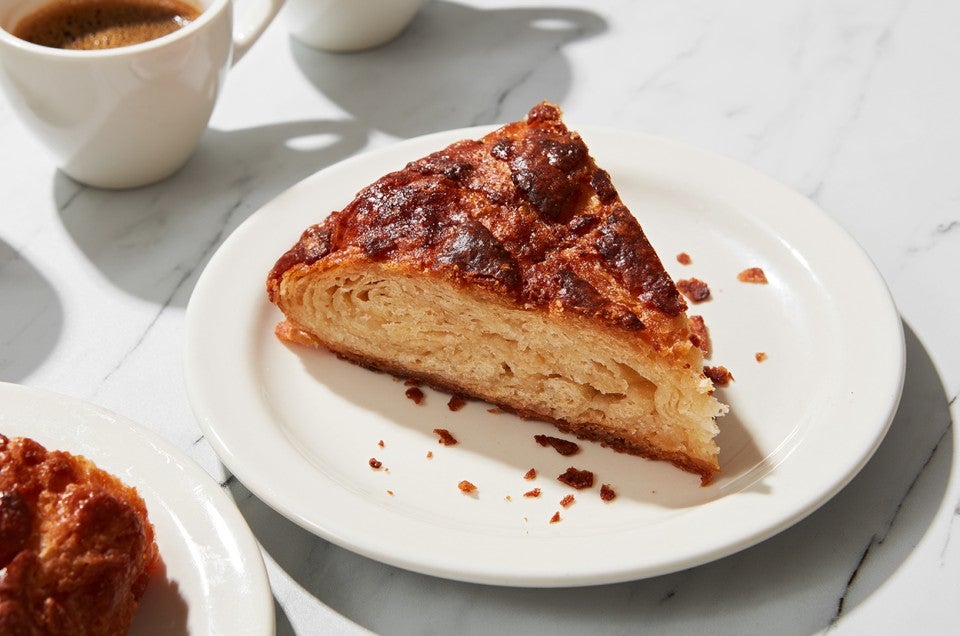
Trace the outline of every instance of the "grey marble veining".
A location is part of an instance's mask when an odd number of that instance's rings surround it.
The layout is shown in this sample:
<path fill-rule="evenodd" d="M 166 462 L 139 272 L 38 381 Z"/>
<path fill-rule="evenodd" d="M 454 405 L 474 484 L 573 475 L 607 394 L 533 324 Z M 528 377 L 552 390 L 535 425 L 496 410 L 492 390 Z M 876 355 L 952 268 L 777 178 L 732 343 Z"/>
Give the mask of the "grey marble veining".
<path fill-rule="evenodd" d="M 0 379 L 72 394 L 108 407 L 160 433 L 212 474 L 234 498 L 262 547 L 276 601 L 278 633 L 488 634 L 493 633 L 689 634 L 951 633 L 960 631 L 960 468 L 955 422 L 960 414 L 960 284 L 960 163 L 959 5 L 946 1 L 742 2 L 469 2 L 432 0 L 399 39 L 379 49 L 355 54 L 318 53 L 291 40 L 279 20 L 231 73 L 202 145 L 184 169 L 163 183 L 130 192 L 107 192 L 79 186 L 58 171 L 0 100 Z M 903 320 L 907 349 L 906 383 L 898 414 L 876 455 L 846 488 L 803 521 L 753 548 L 696 568 L 636 582 L 577 589 L 513 589 L 446 581 L 385 566 L 316 538 L 269 508 L 223 468 L 196 424 L 183 387 L 181 352 L 185 308 L 202 269 L 226 237 L 263 204 L 313 172 L 361 152 L 424 133 L 515 119 L 540 98 L 559 102 L 572 124 L 601 125 L 673 137 L 742 161 L 812 198 L 860 243 L 887 281 Z"/>

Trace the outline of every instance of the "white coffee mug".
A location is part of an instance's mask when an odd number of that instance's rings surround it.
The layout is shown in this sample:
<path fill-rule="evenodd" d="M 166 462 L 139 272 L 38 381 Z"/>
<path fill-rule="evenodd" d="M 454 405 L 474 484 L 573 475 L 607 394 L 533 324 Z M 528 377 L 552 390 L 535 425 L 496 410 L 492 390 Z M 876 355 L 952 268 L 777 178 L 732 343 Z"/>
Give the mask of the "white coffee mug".
<path fill-rule="evenodd" d="M 327 51 L 342 52 L 357 51 L 382 45 L 396 37 L 409 24 L 421 7 L 423 0 L 288 0 L 285 18 L 292 35 L 301 42 L 311 47 Z"/>
<path fill-rule="evenodd" d="M 195 21 L 165 36 L 135 45 L 99 50 L 67 50 L 37 45 L 13 36 L 10 32 L 23 17 L 48 4 L 52 0 L 0 0 L 0 83 L 23 121 L 53 154 L 63 172 L 81 183 L 104 188 L 130 188 L 157 182 L 179 169 L 194 151 L 208 123 L 227 70 L 247 51 L 280 9 L 284 0 L 259 0 L 255 8 L 234 22 L 232 0 L 190 0 L 203 11 Z"/>

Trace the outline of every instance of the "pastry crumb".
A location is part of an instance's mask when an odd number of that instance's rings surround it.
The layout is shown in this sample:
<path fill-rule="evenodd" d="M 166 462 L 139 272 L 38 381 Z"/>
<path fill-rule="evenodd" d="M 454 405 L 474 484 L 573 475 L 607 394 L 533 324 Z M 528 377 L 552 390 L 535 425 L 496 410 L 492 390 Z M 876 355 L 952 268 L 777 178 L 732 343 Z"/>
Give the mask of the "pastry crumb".
<path fill-rule="evenodd" d="M 767 284 L 768 281 L 763 270 L 759 267 L 751 267 L 740 272 L 737 277 L 739 281 L 747 283 L 762 284 Z"/>
<path fill-rule="evenodd" d="M 439 436 L 438 442 L 442 445 L 449 446 L 456 445 L 459 441 L 446 429 L 437 428 L 432 431 Z"/>
<path fill-rule="evenodd" d="M 534 436 L 535 441 L 542 446 L 552 446 L 560 455 L 569 456 L 575 454 L 581 449 L 576 443 L 556 437 L 539 434 Z"/>
<path fill-rule="evenodd" d="M 458 487 L 460 491 L 466 494 L 474 493 L 478 490 L 476 486 L 468 480 L 463 480 L 458 483 Z"/>
<path fill-rule="evenodd" d="M 455 412 L 461 410 L 467 403 L 465 398 L 461 395 L 453 394 L 447 403 L 449 410 L 450 410 Z"/>
<path fill-rule="evenodd" d="M 380 469 L 382 466 L 382 462 L 375 458 L 376 457 L 371 457 L 368 461 L 369 466 L 374 469 Z"/>
<path fill-rule="evenodd" d="M 768 357 L 767 353 L 762 351 L 755 354 L 755 358 L 758 363 L 761 362 L 765 361 Z"/>
<path fill-rule="evenodd" d="M 557 523 L 561 520 L 561 517 L 559 511 L 558 511 L 554 513 L 549 522 L 552 524 Z"/>
<path fill-rule="evenodd" d="M 677 289 L 692 302 L 696 304 L 709 300 L 711 296 L 710 289 L 706 283 L 696 278 L 677 280 L 676 285 Z"/>
<path fill-rule="evenodd" d="M 380 448 L 384 448 L 385 446 L 385 444 L 383 440 L 379 440 L 377 444 Z"/>
<path fill-rule="evenodd" d="M 413 401 L 415 404 L 420 405 L 424 400 L 425 395 L 421 389 L 415 386 L 412 386 L 405 391 L 406 397 Z"/>
<path fill-rule="evenodd" d="M 537 476 L 537 472 L 535 468 L 530 468 L 524 475 L 524 479 L 527 480 L 532 480 L 536 478 Z"/>
<path fill-rule="evenodd" d="M 568 494 L 562 498 L 559 503 L 562 508 L 567 508 L 575 502 L 575 498 L 573 494 Z"/>
<path fill-rule="evenodd" d="M 603 501 L 607 502 L 611 501 L 616 498 L 617 495 L 613 488 L 608 484 L 602 484 L 600 492 L 600 496 Z"/>
<path fill-rule="evenodd" d="M 540 497 L 541 493 L 541 488 L 534 488 L 526 493 L 522 496 L 529 498 L 536 498 Z"/>
<path fill-rule="evenodd" d="M 685 252 L 680 252 L 676 257 L 676 259 L 680 264 L 685 265 L 689 265 L 692 261 L 691 257 Z"/>
<path fill-rule="evenodd" d="M 594 482 L 594 475 L 592 471 L 586 470 L 581 470 L 574 467 L 569 467 L 564 473 L 558 476 L 558 480 L 567 485 L 579 490 L 592 487 Z"/>
<path fill-rule="evenodd" d="M 426 456 L 427 459 L 432 459 L 433 457 L 433 452 L 431 451 L 427 451 Z"/>

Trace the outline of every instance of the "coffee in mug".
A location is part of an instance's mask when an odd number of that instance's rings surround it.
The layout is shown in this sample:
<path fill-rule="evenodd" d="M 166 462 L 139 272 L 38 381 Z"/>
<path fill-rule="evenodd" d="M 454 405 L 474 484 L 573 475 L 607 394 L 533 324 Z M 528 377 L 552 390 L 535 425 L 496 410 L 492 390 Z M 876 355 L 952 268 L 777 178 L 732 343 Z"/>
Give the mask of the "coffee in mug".
<path fill-rule="evenodd" d="M 21 19 L 12 30 L 13 35 L 32 43 L 55 48 L 78 50 L 97 50 L 132 45 L 155 39 L 173 32 L 195 20 L 202 13 L 201 9 L 183 0 L 53 0 L 52 2 Z"/>
<path fill-rule="evenodd" d="M 204 133 L 228 69 L 253 44 L 280 9 L 284 0 L 246 0 L 234 22 L 233 0 L 176 0 L 194 6 L 200 15 L 182 28 L 138 44 L 75 50 L 37 44 L 18 36 L 32 20 L 49 26 L 58 22 L 43 11 L 47 7 L 86 7 L 172 5 L 171 0 L 0 0 L 0 85 L 14 111 L 52 154 L 62 172 L 81 183 L 101 188 L 128 188 L 151 184 L 172 174 L 187 161 Z M 64 44 L 63 34 L 55 42 Z M 74 18 L 90 13 L 73 13 Z M 116 20 L 99 23 L 116 25 Z"/>

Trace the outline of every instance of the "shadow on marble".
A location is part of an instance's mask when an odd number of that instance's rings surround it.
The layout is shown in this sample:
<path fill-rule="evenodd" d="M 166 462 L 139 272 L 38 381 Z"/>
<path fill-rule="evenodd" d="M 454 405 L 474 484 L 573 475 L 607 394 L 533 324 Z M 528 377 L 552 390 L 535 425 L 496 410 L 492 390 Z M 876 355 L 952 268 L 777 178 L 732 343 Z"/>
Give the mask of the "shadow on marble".
<path fill-rule="evenodd" d="M 284 609 L 276 597 L 274 597 L 275 629 L 276 629 L 275 636 L 294 636 L 296 633 Z"/>
<path fill-rule="evenodd" d="M 948 401 L 934 363 L 912 330 L 904 324 L 907 350 L 906 379 L 900 408 L 882 445 L 858 476 L 834 498 L 800 523 L 750 549 L 699 567 L 646 580 L 584 588 L 558 589 L 516 589 L 448 581 L 395 568 L 359 556 L 314 536 L 279 515 L 237 483 L 230 486 L 235 500 L 266 552 L 296 583 L 325 605 L 360 626 L 382 634 L 456 633 L 461 634 L 509 633 L 594 634 L 632 633 L 640 626 L 650 632 L 683 634 L 698 632 L 733 634 L 756 632 L 760 625 L 788 626 L 792 633 L 811 633 L 829 628 L 890 578 L 925 536 L 946 492 L 955 447 Z M 630 546 L 607 546 L 590 542 L 584 549 L 626 549 Z"/>
<path fill-rule="evenodd" d="M 0 303 L 0 381 L 20 382 L 43 363 L 55 347 L 63 328 L 63 308 L 55 290 L 38 269 L 7 243 L 0 238 L 0 288 L 2 292 Z"/>
<path fill-rule="evenodd" d="M 185 306 L 199 273 L 225 238 L 250 215 L 273 198 L 302 179 L 359 151 L 367 142 L 367 130 L 350 121 L 309 120 L 235 130 L 208 129 L 196 153 L 181 170 L 159 184 L 132 190 L 111 191 L 82 186 L 58 172 L 53 184 L 53 195 L 64 227 L 79 248 L 110 282 L 132 295 L 163 305 Z"/>
<path fill-rule="evenodd" d="M 465 126 L 500 123 L 518 119 L 540 100 L 562 101 L 570 88 L 572 71 L 563 51 L 563 47 L 606 31 L 604 19 L 588 10 L 545 6 L 510 9 L 477 9 L 454 2 L 438 1 L 427 4 L 399 38 L 382 47 L 358 53 L 341 54 L 316 51 L 290 38 L 293 56 L 304 75 L 328 98 L 365 125 L 404 138 Z"/>

